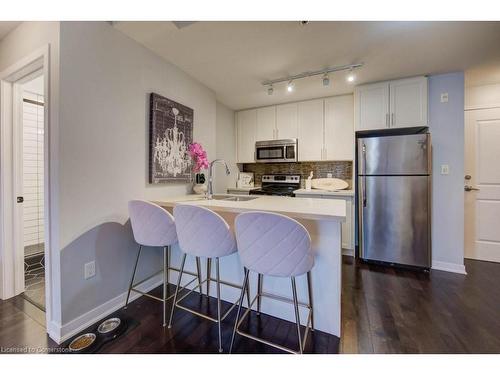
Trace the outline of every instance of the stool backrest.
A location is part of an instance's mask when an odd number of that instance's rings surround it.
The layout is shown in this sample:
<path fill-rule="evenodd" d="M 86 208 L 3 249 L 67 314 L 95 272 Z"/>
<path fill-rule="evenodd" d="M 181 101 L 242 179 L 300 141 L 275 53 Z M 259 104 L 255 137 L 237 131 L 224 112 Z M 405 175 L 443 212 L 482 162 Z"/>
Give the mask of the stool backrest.
<path fill-rule="evenodd" d="M 222 257 L 236 252 L 236 244 L 234 235 L 226 221 L 218 214 L 206 208 L 198 206 L 178 204 L 174 208 L 173 212 L 176 223 L 176 229 L 180 247 L 182 251 L 190 255 L 206 257 Z"/>
<path fill-rule="evenodd" d="M 266 275 L 286 277 L 291 277 L 300 275 L 310 271 L 314 264 L 314 257 L 311 247 L 311 238 L 306 228 L 297 221 L 283 215 L 266 212 L 246 212 L 237 216 L 235 222 L 235 230 L 239 255 L 243 266 L 253 271 Z"/>
<path fill-rule="evenodd" d="M 151 202 L 140 200 L 131 200 L 128 205 L 133 234 L 136 242 L 141 245 L 148 246 L 162 247 L 171 245 L 177 242 L 177 238 L 174 219 L 172 215 L 163 208 Z"/>

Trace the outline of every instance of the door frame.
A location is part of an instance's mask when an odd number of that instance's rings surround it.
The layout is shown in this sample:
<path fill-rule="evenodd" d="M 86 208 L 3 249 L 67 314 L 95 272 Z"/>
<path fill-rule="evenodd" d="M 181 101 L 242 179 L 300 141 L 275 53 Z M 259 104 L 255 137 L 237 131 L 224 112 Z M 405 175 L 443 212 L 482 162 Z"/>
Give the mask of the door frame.
<path fill-rule="evenodd" d="M 51 229 L 53 225 L 51 210 L 50 149 L 50 53 L 49 45 L 46 45 L 10 66 L 0 74 L 0 218 L 0 260 L 0 299 L 8 299 L 18 294 L 24 290 L 24 259 L 23 252 L 19 250 L 19 237 L 22 232 L 18 225 L 13 225 L 14 220 L 19 220 L 19 216 L 15 201 L 17 193 L 18 182 L 13 179 L 20 175 L 14 171 L 20 158 L 14 156 L 14 143 L 19 141 L 20 111 L 19 94 L 19 83 L 25 78 L 42 69 L 44 78 L 44 208 L 45 276 L 46 314 L 47 328 L 52 320 L 52 291 L 51 287 L 53 279 L 51 248 Z"/>

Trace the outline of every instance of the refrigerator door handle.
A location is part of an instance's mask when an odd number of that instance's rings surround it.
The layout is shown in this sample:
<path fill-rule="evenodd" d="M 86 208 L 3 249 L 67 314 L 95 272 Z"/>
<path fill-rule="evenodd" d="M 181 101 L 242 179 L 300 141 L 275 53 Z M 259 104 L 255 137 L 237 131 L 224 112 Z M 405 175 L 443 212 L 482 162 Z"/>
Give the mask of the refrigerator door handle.
<path fill-rule="evenodd" d="M 362 179 L 362 197 L 363 207 L 366 207 L 366 145 L 363 141 L 362 148 L 362 166 L 361 171 L 363 176 Z"/>

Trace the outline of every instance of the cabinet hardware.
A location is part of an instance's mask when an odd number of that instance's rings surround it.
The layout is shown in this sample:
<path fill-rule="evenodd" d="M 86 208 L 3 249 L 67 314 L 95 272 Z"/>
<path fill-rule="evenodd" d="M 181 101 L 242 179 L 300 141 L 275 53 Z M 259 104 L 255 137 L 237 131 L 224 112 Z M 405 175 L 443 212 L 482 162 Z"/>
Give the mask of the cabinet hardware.
<path fill-rule="evenodd" d="M 18 196 L 16 200 L 17 200 L 17 203 L 23 203 L 24 201 L 24 197 L 20 196 Z"/>
<path fill-rule="evenodd" d="M 386 127 L 390 127 L 389 118 L 389 113 L 386 113 Z"/>

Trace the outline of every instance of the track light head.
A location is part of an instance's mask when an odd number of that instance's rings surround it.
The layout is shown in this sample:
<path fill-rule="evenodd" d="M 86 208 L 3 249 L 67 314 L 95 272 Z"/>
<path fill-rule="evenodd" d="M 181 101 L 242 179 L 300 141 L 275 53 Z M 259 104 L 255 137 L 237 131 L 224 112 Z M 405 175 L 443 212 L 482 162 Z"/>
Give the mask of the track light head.
<path fill-rule="evenodd" d="M 348 75 L 346 77 L 347 82 L 351 83 L 355 81 L 355 76 L 352 70 L 353 69 L 350 69 Z"/>
<path fill-rule="evenodd" d="M 272 85 L 269 86 L 267 91 L 268 95 L 273 95 L 274 90 Z"/>
<path fill-rule="evenodd" d="M 327 87 L 328 85 L 329 87 L 330 81 L 328 74 L 324 74 L 323 76 L 322 83 L 323 81 L 323 86 Z"/>
<path fill-rule="evenodd" d="M 293 81 L 289 81 L 288 85 L 287 86 L 287 91 L 289 92 L 293 92 L 294 90 L 294 85 Z"/>

